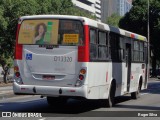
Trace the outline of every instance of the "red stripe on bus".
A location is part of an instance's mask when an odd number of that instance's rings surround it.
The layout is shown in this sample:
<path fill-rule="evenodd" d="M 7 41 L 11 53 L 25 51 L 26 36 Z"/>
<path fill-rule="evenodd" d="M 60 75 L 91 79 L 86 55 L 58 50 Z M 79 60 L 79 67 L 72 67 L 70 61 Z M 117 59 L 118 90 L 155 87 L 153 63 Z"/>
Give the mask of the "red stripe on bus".
<path fill-rule="evenodd" d="M 131 73 L 131 79 L 133 79 L 133 75 Z"/>
<path fill-rule="evenodd" d="M 78 49 L 78 62 L 89 62 L 89 27 L 90 26 L 86 25 L 84 27 L 84 46 L 79 46 Z"/>
<path fill-rule="evenodd" d="M 131 34 L 131 38 L 135 38 L 135 35 L 133 34 Z"/>
<path fill-rule="evenodd" d="M 106 83 L 108 80 L 108 71 L 106 74 Z"/>
<path fill-rule="evenodd" d="M 17 27 L 16 38 L 15 51 L 14 57 L 15 56 L 14 58 L 17 60 L 22 60 L 22 45 L 18 44 L 18 38 L 19 30 L 21 25 L 19 23 Z"/>

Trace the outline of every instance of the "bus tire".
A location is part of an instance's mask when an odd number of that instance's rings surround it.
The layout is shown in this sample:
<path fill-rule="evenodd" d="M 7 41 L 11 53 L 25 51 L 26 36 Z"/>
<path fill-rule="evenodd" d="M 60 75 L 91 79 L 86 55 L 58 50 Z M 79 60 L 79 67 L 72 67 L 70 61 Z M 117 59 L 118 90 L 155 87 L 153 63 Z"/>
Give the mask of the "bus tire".
<path fill-rule="evenodd" d="M 131 97 L 132 99 L 136 99 L 140 98 L 140 93 L 142 82 L 142 80 L 140 80 L 137 91 L 131 93 Z"/>
<path fill-rule="evenodd" d="M 110 89 L 109 94 L 106 104 L 107 102 L 106 107 L 110 108 L 114 106 L 115 104 L 115 100 L 114 102 L 115 98 L 116 84 L 117 83 L 113 82 L 112 83 L 110 87 Z"/>
<path fill-rule="evenodd" d="M 68 99 L 64 97 L 51 97 L 47 96 L 47 103 L 52 106 L 61 106 L 66 104 Z"/>

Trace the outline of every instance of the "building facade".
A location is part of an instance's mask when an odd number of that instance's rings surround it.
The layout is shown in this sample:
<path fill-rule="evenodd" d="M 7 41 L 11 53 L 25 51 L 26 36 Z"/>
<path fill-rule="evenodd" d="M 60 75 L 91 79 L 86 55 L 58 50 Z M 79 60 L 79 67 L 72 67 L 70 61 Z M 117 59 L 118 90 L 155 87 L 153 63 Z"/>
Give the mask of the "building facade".
<path fill-rule="evenodd" d="M 117 0 L 117 8 L 118 6 L 117 12 L 120 16 L 124 16 L 128 11 L 129 13 L 130 8 L 131 10 L 132 4 L 132 0 Z"/>
<path fill-rule="evenodd" d="M 107 18 L 108 17 L 109 17 L 113 14 L 115 13 L 121 16 L 123 16 L 131 9 L 132 5 L 132 0 L 101 0 L 101 5 L 102 3 L 101 10 L 101 20 L 102 22 L 106 22 Z"/>
<path fill-rule="evenodd" d="M 101 0 L 72 0 L 73 4 L 77 7 L 83 10 L 96 16 L 96 17 L 98 21 L 101 21 Z"/>
<path fill-rule="evenodd" d="M 117 7 L 116 5 L 117 5 L 116 1 L 117 3 L 117 0 L 101 0 L 101 20 L 102 22 L 106 22 L 107 18 L 108 17 L 112 15 L 112 14 L 117 12 L 117 9 L 116 11 Z"/>

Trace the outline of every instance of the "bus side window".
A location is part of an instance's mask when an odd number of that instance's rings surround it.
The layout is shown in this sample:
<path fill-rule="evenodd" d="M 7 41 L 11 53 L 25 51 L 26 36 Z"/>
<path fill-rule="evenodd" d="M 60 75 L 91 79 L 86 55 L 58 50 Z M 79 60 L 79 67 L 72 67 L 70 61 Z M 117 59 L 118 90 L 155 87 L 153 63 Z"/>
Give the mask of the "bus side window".
<path fill-rule="evenodd" d="M 140 58 L 139 52 L 140 54 L 139 49 L 139 41 L 134 41 L 134 48 L 133 49 L 134 53 L 133 51 L 134 56 L 132 57 L 134 57 L 134 61 L 138 61 L 137 62 L 141 59 Z"/>
<path fill-rule="evenodd" d="M 99 31 L 98 34 L 99 38 L 98 36 L 99 41 L 98 46 L 98 58 L 101 60 L 106 60 L 108 56 L 108 43 L 107 39 L 108 41 L 107 37 L 107 33 L 105 32 Z"/>
<path fill-rule="evenodd" d="M 148 47 L 147 43 L 144 43 L 144 57 L 145 63 L 148 63 L 148 55 L 147 57 L 148 53 L 147 47 Z"/>
<path fill-rule="evenodd" d="M 96 30 L 92 29 L 90 29 L 90 58 L 91 60 L 96 59 L 97 59 L 97 47 L 96 34 Z"/>
<path fill-rule="evenodd" d="M 125 38 L 121 36 L 119 39 L 119 59 L 123 61 L 124 59 L 125 61 L 125 47 L 124 42 Z"/>
<path fill-rule="evenodd" d="M 144 43 L 142 42 L 140 42 L 140 61 L 143 62 L 144 60 Z"/>

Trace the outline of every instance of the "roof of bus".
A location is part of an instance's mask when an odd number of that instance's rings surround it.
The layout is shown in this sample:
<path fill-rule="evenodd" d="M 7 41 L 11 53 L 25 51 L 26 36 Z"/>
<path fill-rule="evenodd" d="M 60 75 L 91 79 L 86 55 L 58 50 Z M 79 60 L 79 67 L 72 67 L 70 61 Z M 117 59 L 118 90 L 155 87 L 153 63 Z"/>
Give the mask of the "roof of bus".
<path fill-rule="evenodd" d="M 147 41 L 146 37 L 143 36 L 132 32 L 129 32 L 129 31 L 118 28 L 111 26 L 108 25 L 104 23 L 94 20 L 84 17 L 79 16 L 65 15 L 35 15 L 31 16 L 24 16 L 20 18 L 22 22 L 25 19 L 39 19 L 44 18 L 42 19 L 48 18 L 46 19 L 50 18 L 54 18 L 69 19 L 79 20 L 83 21 L 84 26 L 85 25 L 88 25 L 93 27 L 98 28 L 103 30 L 115 32 L 115 33 L 120 34 L 124 36 L 125 36 L 136 39 L 140 40 Z"/>

